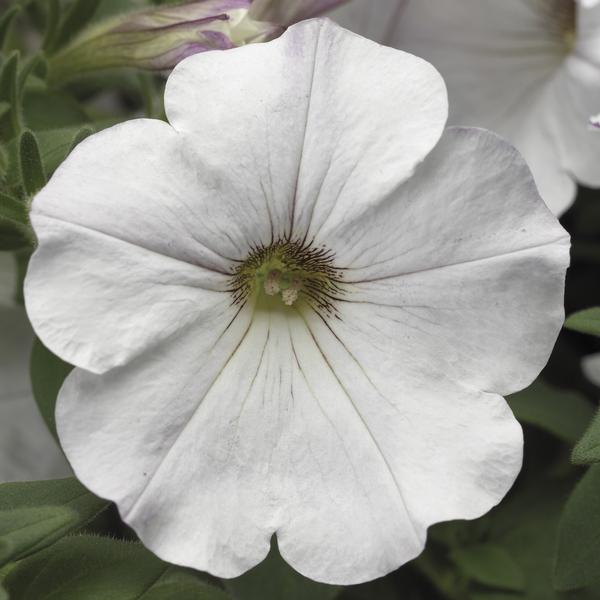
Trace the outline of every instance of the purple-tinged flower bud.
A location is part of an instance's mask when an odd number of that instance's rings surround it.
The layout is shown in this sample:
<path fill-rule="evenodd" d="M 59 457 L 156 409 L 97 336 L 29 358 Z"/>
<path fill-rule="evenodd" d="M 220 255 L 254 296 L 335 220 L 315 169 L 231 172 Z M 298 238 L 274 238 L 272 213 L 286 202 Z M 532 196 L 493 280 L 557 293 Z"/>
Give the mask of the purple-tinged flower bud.
<path fill-rule="evenodd" d="M 187 56 L 203 51 L 228 49 L 248 43 L 266 40 L 280 33 L 283 29 L 274 23 L 260 22 L 248 15 L 252 0 L 195 0 L 180 5 L 159 7 L 122 15 L 85 30 L 66 47 L 51 58 L 49 63 L 51 80 L 62 81 L 94 70 L 121 67 L 131 67 L 152 70 L 169 70 Z"/>

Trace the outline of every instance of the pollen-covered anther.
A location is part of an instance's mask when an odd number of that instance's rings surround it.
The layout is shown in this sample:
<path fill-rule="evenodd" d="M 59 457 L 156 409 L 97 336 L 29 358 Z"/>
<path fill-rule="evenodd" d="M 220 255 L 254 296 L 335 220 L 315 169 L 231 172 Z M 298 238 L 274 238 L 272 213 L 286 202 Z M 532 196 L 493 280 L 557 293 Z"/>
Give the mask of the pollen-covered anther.
<path fill-rule="evenodd" d="M 266 294 L 270 296 L 274 296 L 278 294 L 281 290 L 280 282 L 282 274 L 279 270 L 274 269 L 269 271 L 264 281 L 264 290 Z"/>
<path fill-rule="evenodd" d="M 334 254 L 324 246 L 317 246 L 312 243 L 293 239 L 279 238 L 269 244 L 253 247 L 246 259 L 233 271 L 229 289 L 233 296 L 233 302 L 238 305 L 253 297 L 264 308 L 274 309 L 278 302 L 263 302 L 265 297 L 277 299 L 285 306 L 294 306 L 300 302 L 310 306 L 320 314 L 336 315 L 336 305 L 345 293 L 342 272 L 334 266 Z"/>
<path fill-rule="evenodd" d="M 288 306 L 292 306 L 298 298 L 300 290 L 302 286 L 302 279 L 298 276 L 294 276 L 292 279 L 288 288 L 283 290 L 281 294 L 283 302 Z"/>

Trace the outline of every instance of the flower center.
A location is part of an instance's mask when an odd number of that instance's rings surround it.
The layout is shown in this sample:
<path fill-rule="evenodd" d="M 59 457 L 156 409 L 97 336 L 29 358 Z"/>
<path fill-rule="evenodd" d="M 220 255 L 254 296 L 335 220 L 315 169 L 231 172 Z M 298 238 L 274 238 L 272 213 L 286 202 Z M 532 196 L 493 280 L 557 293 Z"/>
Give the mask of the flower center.
<path fill-rule="evenodd" d="M 548 23 L 549 29 L 556 34 L 565 47 L 569 53 L 574 47 L 576 39 L 576 13 L 577 9 L 575 0 L 534 0 L 538 10 L 542 16 Z"/>
<path fill-rule="evenodd" d="M 316 310 L 335 314 L 335 305 L 343 293 L 341 271 L 334 266 L 334 254 L 325 247 L 319 247 L 299 241 L 282 240 L 274 242 L 268 246 L 260 246 L 252 249 L 247 258 L 234 271 L 229 289 L 237 305 L 253 297 L 259 305 L 271 308 L 278 306 L 293 306 L 300 302 L 305 302 Z"/>

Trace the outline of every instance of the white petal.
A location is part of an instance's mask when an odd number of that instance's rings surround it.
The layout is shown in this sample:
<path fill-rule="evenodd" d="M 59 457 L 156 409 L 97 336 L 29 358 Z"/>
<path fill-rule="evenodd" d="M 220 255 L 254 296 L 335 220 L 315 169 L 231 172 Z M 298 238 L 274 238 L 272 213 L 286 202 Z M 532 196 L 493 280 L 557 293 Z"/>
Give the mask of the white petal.
<path fill-rule="evenodd" d="M 167 115 L 175 129 L 193 136 L 203 163 L 235 166 L 228 176 L 243 179 L 247 202 L 257 203 L 256 211 L 265 213 L 260 222 L 271 223 L 275 237 L 289 234 L 292 221 L 295 236 L 304 236 L 313 216 L 315 231 L 332 207 L 327 203 L 341 195 L 348 202 L 370 193 L 375 186 L 384 192 L 406 179 L 440 138 L 446 119 L 447 103 L 443 81 L 432 67 L 418 58 L 385 48 L 346 32 L 327 20 L 312 20 L 293 26 L 280 38 L 272 43 L 247 46 L 218 54 L 195 55 L 180 63 L 168 80 L 165 99 Z M 216 102 L 213 98 L 227 98 L 228 102 Z M 263 236 L 259 241 L 270 242 Z"/>
<path fill-rule="evenodd" d="M 589 116 L 598 112 L 600 49 L 600 6 L 590 10 L 579 9 L 577 53 L 567 60 L 567 47 L 555 17 L 541 5 L 521 0 L 496 1 L 492 0 L 420 0 L 407 3 L 393 30 L 382 26 L 374 37 L 428 59 L 440 70 L 448 85 L 451 111 L 450 123 L 479 126 L 493 130 L 506 137 L 522 152 L 532 169 L 542 197 L 555 214 L 561 215 L 573 202 L 576 190 L 575 179 L 594 187 L 600 185 L 600 171 L 597 167 L 600 158 L 599 139 L 588 128 Z M 342 24 L 352 26 L 350 8 L 341 17 Z M 360 19 L 354 24 L 358 31 L 363 32 Z M 579 55 L 592 62 L 585 66 Z"/>
<path fill-rule="evenodd" d="M 547 111 L 544 124 L 555 137 L 560 154 L 563 169 L 574 176 L 582 183 L 590 187 L 600 187 L 600 136 L 589 127 L 589 115 L 595 114 L 600 106 L 600 64 L 594 65 L 574 55 L 568 58 L 547 89 L 543 104 L 539 109 Z"/>
<path fill-rule="evenodd" d="M 78 146 L 34 200 L 31 217 L 39 244 L 30 262 L 25 288 L 27 310 L 36 332 L 50 349 L 67 361 L 95 372 L 100 372 L 121 364 L 190 322 L 220 300 L 227 285 L 233 263 L 219 254 L 229 250 L 225 223 L 228 217 L 210 207 L 219 197 L 219 191 L 210 196 L 211 177 L 202 175 L 176 133 L 167 125 L 157 121 L 141 120 L 126 123 L 97 134 Z"/>
<path fill-rule="evenodd" d="M 502 399 L 441 379 L 405 378 L 407 372 L 390 357 L 383 360 L 386 382 L 381 382 L 382 371 L 365 373 L 382 351 L 349 328 L 340 332 L 360 355 L 374 353 L 362 366 L 312 311 L 302 317 L 291 309 L 287 313 L 257 313 L 249 326 L 247 315 L 236 321 L 209 361 L 204 353 L 214 340 L 196 330 L 136 364 L 100 377 L 77 370 L 61 390 L 57 416 L 61 440 L 79 478 L 96 493 L 116 501 L 124 519 L 134 528 L 146 546 L 166 560 L 227 577 L 237 576 L 260 561 L 267 554 L 271 535 L 276 531 L 282 555 L 299 571 L 315 580 L 351 584 L 384 575 L 418 554 L 423 549 L 426 527 L 437 520 L 480 516 L 505 495 L 521 465 L 521 430 Z M 368 322 L 358 325 L 374 334 Z"/>
<path fill-rule="evenodd" d="M 276 0 L 253 0 L 249 13 L 251 18 L 261 21 L 268 21 L 287 26 L 302 20 L 312 18 L 323 14 L 335 7 L 336 5 L 349 0 L 298 0 L 294 1 Z"/>
<path fill-rule="evenodd" d="M 29 377 L 29 357 L 33 336 L 25 314 L 22 308 L 1 306 L 0 311 L 0 383 L 0 482 L 37 480 L 68 476 L 70 471 L 63 455 L 44 423 L 33 398 Z M 6 281 L 2 276 L 2 284 Z"/>
<path fill-rule="evenodd" d="M 125 363 L 198 319 L 209 318 L 223 301 L 230 302 L 230 296 L 226 291 L 228 277 L 156 253 L 88 228 L 36 213 L 31 217 L 40 244 L 30 263 L 25 285 L 25 293 L 28 313 L 35 330 L 49 349 L 72 364 L 100 373 Z"/>
<path fill-rule="evenodd" d="M 591 63 L 600 68 L 600 5 L 598 0 L 592 0 L 587 2 L 581 2 L 582 6 L 578 11 L 577 26 L 577 30 L 576 51 L 578 55 L 583 57 Z"/>
<path fill-rule="evenodd" d="M 478 389 L 507 394 L 527 386 L 545 364 L 563 321 L 564 275 L 569 262 L 569 237 L 540 200 L 529 171 L 519 154 L 508 144 L 486 130 L 451 128 L 414 176 L 392 196 L 348 212 L 316 241 L 326 240 L 337 250 L 336 263 L 343 268 L 348 288 L 346 303 L 356 311 L 376 305 L 395 307 L 399 322 L 423 335 L 421 354 L 443 371 L 452 370 L 458 381 L 468 381 Z"/>
<path fill-rule="evenodd" d="M 403 11 L 409 0 L 377 0 L 375 5 L 372 0 L 351 0 L 330 13 L 330 17 L 342 26 L 385 45 L 394 46 L 395 32 L 398 20 L 402 17 Z"/>
<path fill-rule="evenodd" d="M 258 374 L 268 329 L 264 314 L 251 325 L 252 310 L 247 306 L 234 318 L 236 310 L 233 306 L 227 316 L 199 321 L 125 367 L 97 376 L 76 368 L 63 385 L 57 404 L 57 426 L 61 442 L 78 478 L 93 491 L 116 502 L 124 520 L 134 528 L 146 546 L 165 560 L 206 570 L 218 576 L 235 576 L 256 564 L 268 554 L 273 509 L 267 489 L 269 455 L 278 431 L 278 408 L 265 400 L 259 422 L 246 420 L 245 402 L 253 390 L 253 402 L 262 402 L 263 374 Z"/>

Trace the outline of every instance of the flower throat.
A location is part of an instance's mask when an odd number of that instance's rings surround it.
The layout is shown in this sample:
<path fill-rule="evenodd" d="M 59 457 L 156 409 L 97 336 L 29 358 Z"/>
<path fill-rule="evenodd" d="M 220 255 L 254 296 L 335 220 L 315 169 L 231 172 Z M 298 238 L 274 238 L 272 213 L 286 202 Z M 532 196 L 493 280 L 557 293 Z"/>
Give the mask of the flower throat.
<path fill-rule="evenodd" d="M 343 293 L 341 271 L 334 266 L 334 254 L 325 247 L 318 247 L 298 241 L 280 239 L 267 246 L 254 247 L 246 259 L 234 272 L 229 290 L 233 295 L 235 304 L 243 303 L 250 297 L 254 297 L 259 304 L 271 306 L 278 305 L 293 306 L 301 302 L 305 302 L 316 310 L 330 314 L 335 313 L 335 304 Z"/>

